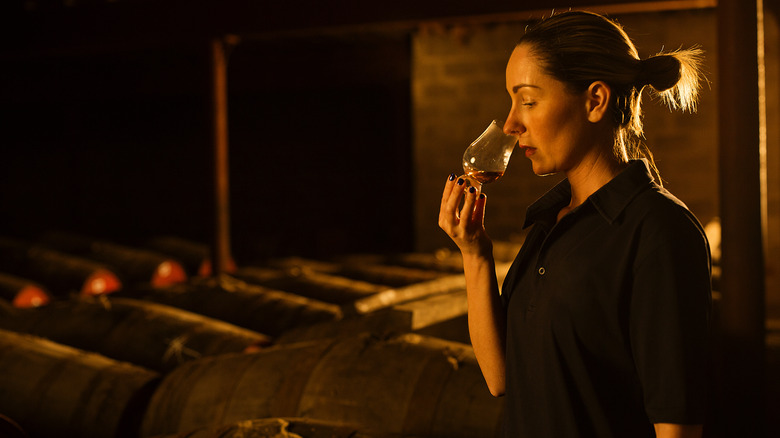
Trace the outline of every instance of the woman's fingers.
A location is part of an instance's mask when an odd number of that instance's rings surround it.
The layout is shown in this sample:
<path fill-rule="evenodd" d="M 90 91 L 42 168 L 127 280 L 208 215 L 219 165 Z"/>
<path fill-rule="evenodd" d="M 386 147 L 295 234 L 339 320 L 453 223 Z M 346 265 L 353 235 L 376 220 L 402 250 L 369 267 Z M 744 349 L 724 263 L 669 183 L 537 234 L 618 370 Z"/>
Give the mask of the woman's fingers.
<path fill-rule="evenodd" d="M 451 176 L 446 183 L 442 196 L 439 218 L 439 225 L 455 242 L 460 247 L 472 245 L 479 240 L 484 233 L 485 196 L 480 193 L 475 187 L 468 185 L 464 179 L 460 178 L 455 179 Z"/>
<path fill-rule="evenodd" d="M 477 197 L 474 209 L 472 218 L 472 222 L 479 225 L 484 228 L 484 218 L 486 202 L 486 196 L 484 193 L 480 193 Z"/>
<path fill-rule="evenodd" d="M 461 198 L 463 181 L 451 175 L 446 184 L 442 197 L 440 211 L 439 224 L 449 235 L 452 227 L 456 226 L 459 218 L 457 208 Z"/>
<path fill-rule="evenodd" d="M 460 226 L 465 232 L 469 234 L 474 231 L 474 210 L 477 198 L 477 190 L 472 186 L 465 191 L 465 196 L 463 206 L 460 213 Z"/>
<path fill-rule="evenodd" d="M 439 225 L 455 243 L 464 254 L 482 251 L 485 247 L 485 242 L 490 240 L 484 229 L 484 221 L 486 198 L 476 187 L 469 186 L 463 178 L 456 178 L 452 174 L 446 182 L 442 197 L 439 218 Z"/>
<path fill-rule="evenodd" d="M 452 184 L 454 184 L 457 177 L 454 173 L 451 173 L 448 177 L 444 189 L 442 196 L 442 208 L 452 189 L 451 188 Z"/>
<path fill-rule="evenodd" d="M 453 190 L 452 191 L 453 186 L 457 184 L 456 181 L 457 178 L 455 174 L 450 174 L 445 185 L 442 195 L 440 210 L 440 214 L 446 211 L 447 209 L 449 199 L 452 194 Z"/>
<path fill-rule="evenodd" d="M 439 226 L 449 233 L 448 228 L 452 224 L 455 213 L 449 210 L 449 201 L 452 191 L 452 187 L 455 183 L 456 178 L 454 174 L 450 174 L 443 190 L 440 208 L 439 221 Z"/>
<path fill-rule="evenodd" d="M 457 180 L 451 185 L 446 207 L 448 211 L 452 211 L 457 215 L 457 210 L 461 200 L 463 193 L 464 186 L 465 180 L 461 178 L 457 178 Z"/>

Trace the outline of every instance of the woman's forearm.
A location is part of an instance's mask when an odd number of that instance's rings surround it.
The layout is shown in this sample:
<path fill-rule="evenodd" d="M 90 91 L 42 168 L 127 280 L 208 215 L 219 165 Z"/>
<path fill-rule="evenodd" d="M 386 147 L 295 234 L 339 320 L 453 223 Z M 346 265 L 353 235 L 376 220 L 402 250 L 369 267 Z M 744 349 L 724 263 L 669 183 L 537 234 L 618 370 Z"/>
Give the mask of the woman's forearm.
<path fill-rule="evenodd" d="M 473 348 L 478 362 L 491 393 L 496 396 L 503 395 L 505 388 L 505 317 L 498 292 L 495 264 L 492 253 L 492 243 L 484 228 L 484 215 L 487 198 L 484 194 L 478 194 L 474 187 L 465 190 L 463 178 L 456 181 L 455 175 L 451 174 L 445 186 L 442 196 L 439 218 L 439 225 L 460 249 L 463 259 L 468 301 L 468 325 Z M 462 198 L 463 206 L 458 210 Z"/>
<path fill-rule="evenodd" d="M 506 322 L 499 295 L 494 262 L 492 256 L 478 256 L 464 255 L 464 270 L 466 282 L 468 305 L 468 323 L 470 336 L 476 357 L 489 389 L 494 396 L 502 396 L 505 391 L 505 342 Z"/>

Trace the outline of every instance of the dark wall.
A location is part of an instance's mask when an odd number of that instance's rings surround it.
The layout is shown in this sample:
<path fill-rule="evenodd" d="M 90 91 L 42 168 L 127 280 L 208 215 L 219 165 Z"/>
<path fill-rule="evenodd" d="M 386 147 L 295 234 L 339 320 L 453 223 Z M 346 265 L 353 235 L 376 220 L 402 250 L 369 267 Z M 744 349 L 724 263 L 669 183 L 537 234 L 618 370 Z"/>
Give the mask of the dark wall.
<path fill-rule="evenodd" d="M 207 171 L 204 137 L 198 131 L 204 126 L 204 105 L 196 91 L 206 83 L 204 78 L 194 74 L 185 75 L 176 89 L 164 86 L 187 64 L 193 73 L 203 69 L 197 57 L 155 51 L 147 53 L 106 54 L 87 56 L 38 57 L 18 60 L 4 74 L 4 95 L 9 97 L 2 106 L 4 149 L 0 188 L 6 213 L 2 220 L 7 233 L 33 233 L 46 228 L 57 227 L 125 237 L 133 236 L 143 229 L 165 228 L 178 219 L 170 215 L 173 205 L 195 207 L 190 192 L 206 189 L 209 181 L 195 176 Z M 200 209 L 187 212 L 196 217 L 204 212 Z M 154 222 L 161 226 L 149 227 Z"/>
<path fill-rule="evenodd" d="M 410 53 L 407 36 L 376 38 L 366 35 L 362 39 L 316 38 L 239 44 L 230 57 L 231 85 L 230 122 L 234 228 L 236 238 L 261 234 L 264 239 L 245 242 L 251 251 L 294 254 L 366 251 L 371 252 L 410 250 L 412 243 L 410 104 Z"/>
<path fill-rule="evenodd" d="M 162 233 L 208 242 L 212 232 L 212 161 L 207 43 L 185 46 L 77 53 L 40 54 L 14 57 L 0 75 L 2 150 L 0 165 L 1 234 L 27 237 L 51 229 L 64 229 L 130 243 Z M 409 53 L 407 37 L 354 36 L 337 38 L 288 38 L 241 42 L 231 53 L 229 64 L 229 112 L 233 245 L 239 260 L 274 255 L 323 255 L 359 251 L 382 252 L 408 249 L 411 245 L 409 106 Z"/>

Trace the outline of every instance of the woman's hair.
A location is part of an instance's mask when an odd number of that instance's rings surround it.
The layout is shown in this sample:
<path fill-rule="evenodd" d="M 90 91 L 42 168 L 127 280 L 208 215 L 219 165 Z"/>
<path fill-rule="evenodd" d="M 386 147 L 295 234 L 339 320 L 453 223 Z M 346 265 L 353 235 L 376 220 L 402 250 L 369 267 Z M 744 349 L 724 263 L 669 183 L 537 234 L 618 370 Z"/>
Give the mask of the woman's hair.
<path fill-rule="evenodd" d="M 615 127 L 614 154 L 621 160 L 644 158 L 648 160 L 654 172 L 659 175 L 651 153 L 642 141 L 643 135 L 641 103 L 642 90 L 647 86 L 671 108 L 694 112 L 696 108 L 700 81 L 703 77 L 700 68 L 703 51 L 697 47 L 664 53 L 659 53 L 644 60 L 640 60 L 637 50 L 630 38 L 618 23 L 598 14 L 587 12 L 570 11 L 557 14 L 528 26 L 518 45 L 525 44 L 538 59 L 546 73 L 566 84 L 572 92 L 584 92 L 594 81 L 602 81 L 608 84 L 612 91 L 610 107 Z"/>

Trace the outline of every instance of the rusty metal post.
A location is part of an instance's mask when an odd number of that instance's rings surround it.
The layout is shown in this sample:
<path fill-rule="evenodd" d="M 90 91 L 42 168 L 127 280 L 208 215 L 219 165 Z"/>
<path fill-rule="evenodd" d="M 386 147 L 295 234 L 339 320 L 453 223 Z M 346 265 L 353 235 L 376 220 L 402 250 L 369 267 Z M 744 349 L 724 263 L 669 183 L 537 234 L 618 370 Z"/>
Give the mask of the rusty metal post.
<path fill-rule="evenodd" d="M 763 245 L 762 206 L 758 69 L 758 12 L 761 1 L 719 0 L 717 17 L 719 54 L 718 67 L 720 194 L 720 213 L 722 229 L 722 264 L 720 317 L 721 369 L 722 389 L 719 417 L 725 436 L 764 436 L 766 417 L 765 386 L 765 279 Z"/>
<path fill-rule="evenodd" d="M 227 48 L 235 42 L 234 38 L 216 38 L 211 41 L 211 73 L 212 95 L 212 123 L 214 154 L 214 186 L 215 190 L 214 219 L 214 231 L 212 249 L 212 263 L 213 275 L 217 276 L 225 272 L 231 258 L 230 225 L 229 180 L 228 116 L 227 79 Z"/>

